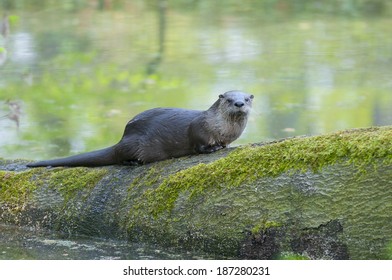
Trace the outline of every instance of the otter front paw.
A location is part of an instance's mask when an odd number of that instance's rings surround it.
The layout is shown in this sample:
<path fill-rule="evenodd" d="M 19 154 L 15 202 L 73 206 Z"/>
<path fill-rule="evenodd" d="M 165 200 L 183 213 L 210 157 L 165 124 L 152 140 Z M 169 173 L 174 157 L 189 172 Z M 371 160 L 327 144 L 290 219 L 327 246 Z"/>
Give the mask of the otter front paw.
<path fill-rule="evenodd" d="M 124 160 L 122 163 L 122 165 L 131 166 L 139 166 L 143 164 L 140 160 Z"/>
<path fill-rule="evenodd" d="M 202 145 L 198 147 L 198 152 L 201 153 L 212 153 L 224 148 L 226 147 L 223 145 L 215 144 L 217 145 Z"/>

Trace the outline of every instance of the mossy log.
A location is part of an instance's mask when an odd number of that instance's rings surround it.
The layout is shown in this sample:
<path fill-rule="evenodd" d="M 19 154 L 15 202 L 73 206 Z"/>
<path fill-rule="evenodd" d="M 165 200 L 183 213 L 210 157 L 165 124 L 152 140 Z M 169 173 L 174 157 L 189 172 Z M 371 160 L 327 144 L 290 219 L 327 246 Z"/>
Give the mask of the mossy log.
<path fill-rule="evenodd" d="M 337 132 L 332 134 L 309 137 L 299 137 L 223 150 L 214 154 L 185 157 L 136 167 L 114 166 L 98 168 L 43 168 L 29 169 L 25 167 L 26 161 L 0 160 L 0 222 L 46 228 L 73 234 L 81 234 L 156 243 L 166 246 L 205 251 L 217 258 L 237 258 L 260 259 L 283 258 L 293 255 L 313 259 L 385 259 L 391 257 L 392 225 L 392 127 L 376 127 Z"/>

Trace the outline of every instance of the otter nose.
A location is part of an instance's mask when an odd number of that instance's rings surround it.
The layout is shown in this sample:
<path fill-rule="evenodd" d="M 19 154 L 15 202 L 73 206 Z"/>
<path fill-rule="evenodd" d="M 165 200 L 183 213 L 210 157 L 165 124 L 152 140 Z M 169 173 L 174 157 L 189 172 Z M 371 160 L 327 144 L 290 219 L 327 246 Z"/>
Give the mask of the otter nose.
<path fill-rule="evenodd" d="M 241 108 L 243 105 L 244 107 L 244 102 L 240 101 L 238 101 L 234 103 L 235 106 Z"/>

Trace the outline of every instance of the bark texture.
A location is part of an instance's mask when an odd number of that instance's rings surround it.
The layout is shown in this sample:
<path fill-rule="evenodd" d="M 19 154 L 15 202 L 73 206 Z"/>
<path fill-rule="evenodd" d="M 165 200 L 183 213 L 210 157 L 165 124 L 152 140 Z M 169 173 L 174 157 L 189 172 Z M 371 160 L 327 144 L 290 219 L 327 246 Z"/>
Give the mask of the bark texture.
<path fill-rule="evenodd" d="M 0 160 L 0 222 L 46 228 L 73 234 L 119 238 L 162 244 L 168 246 L 204 251 L 219 258 L 271 259 L 278 258 L 345 259 L 386 259 L 391 257 L 392 223 L 392 127 L 379 127 L 346 131 L 312 137 L 302 137 L 223 150 L 214 154 L 180 158 L 136 167 L 113 166 L 98 168 L 45 168 L 29 169 L 25 167 L 26 161 Z"/>

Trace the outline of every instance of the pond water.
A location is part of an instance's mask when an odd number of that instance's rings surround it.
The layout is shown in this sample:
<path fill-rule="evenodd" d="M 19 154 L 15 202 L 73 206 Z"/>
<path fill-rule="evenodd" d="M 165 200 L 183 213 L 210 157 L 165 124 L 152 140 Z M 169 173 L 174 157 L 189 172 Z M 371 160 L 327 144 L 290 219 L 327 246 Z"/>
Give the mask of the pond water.
<path fill-rule="evenodd" d="M 200 252 L 182 251 L 177 249 L 163 248 L 155 244 L 137 243 L 118 240 L 94 238 L 82 236 L 73 236 L 72 238 L 57 233 L 42 231 L 38 231 L 31 228 L 26 228 L 0 224 L 0 260 L 12 260 L 16 259 L 33 260 L 85 260 L 111 260 L 142 259 L 146 260 L 155 259 L 161 260 L 168 259 L 222 259 L 222 257 L 204 254 Z"/>
<path fill-rule="evenodd" d="M 141 111 L 155 107 L 181 107 L 193 109 L 207 109 L 221 92 L 233 89 L 240 89 L 255 94 L 254 108 L 245 133 L 234 145 L 263 141 L 297 135 L 312 135 L 344 129 L 377 125 L 390 125 L 392 121 L 392 27 L 391 6 L 389 1 L 315 1 L 250 1 L 188 1 L 120 1 L 79 1 L 0 1 L 0 17 L 3 13 L 0 46 L 0 157 L 40 159 L 67 155 L 109 146 L 119 141 L 128 120 Z"/>
<path fill-rule="evenodd" d="M 254 94 L 254 108 L 246 130 L 242 137 L 233 144 L 237 145 L 299 135 L 312 135 L 352 128 L 392 124 L 392 9 L 390 1 L 333 0 L 329 1 L 253 0 L 234 1 L 122 0 L 88 0 L 38 1 L 0 0 L 1 31 L 0 40 L 0 157 L 11 159 L 17 158 L 42 159 L 68 155 L 109 146 L 118 141 L 128 120 L 140 112 L 155 107 L 180 107 L 192 109 L 207 109 L 221 93 L 235 88 Z M 200 258 L 196 255 L 160 249 L 150 245 L 86 238 L 71 239 L 48 233 L 39 233 L 26 229 L 0 225 L 0 259 L 81 259 Z"/>

